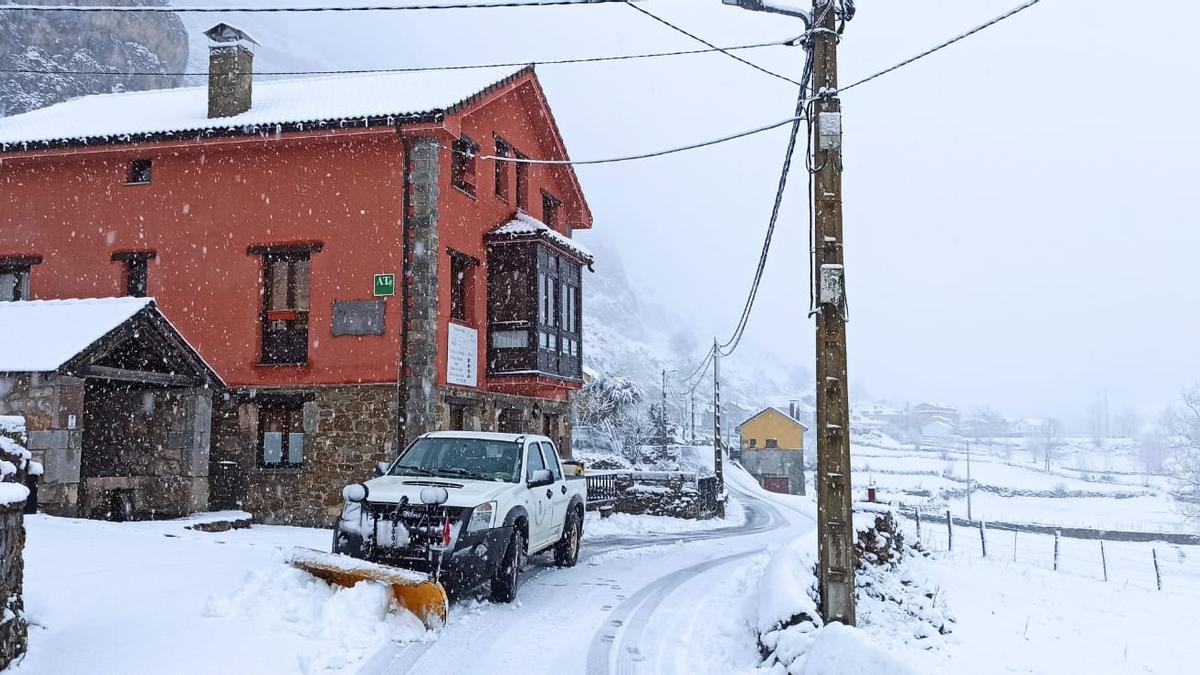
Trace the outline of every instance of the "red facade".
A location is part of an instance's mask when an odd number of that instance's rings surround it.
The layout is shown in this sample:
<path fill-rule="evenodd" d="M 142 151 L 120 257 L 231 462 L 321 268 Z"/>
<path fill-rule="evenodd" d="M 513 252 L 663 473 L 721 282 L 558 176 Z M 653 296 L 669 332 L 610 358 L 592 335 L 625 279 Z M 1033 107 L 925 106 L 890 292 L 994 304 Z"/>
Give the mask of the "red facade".
<path fill-rule="evenodd" d="M 418 136 L 436 138 L 441 146 L 437 201 L 439 242 L 437 385 L 446 385 L 448 325 L 451 321 L 451 250 L 479 261 L 467 276 L 465 324 L 479 330 L 479 390 L 563 400 L 579 382 L 543 376 L 492 378 L 487 377 L 487 233 L 512 219 L 517 208 L 517 169 L 509 164 L 498 187 L 496 161 L 475 159 L 474 196 L 453 185 L 453 143 L 463 135 L 478 143 L 480 155 L 493 154 L 497 136 L 525 157 L 565 158 L 565 152 L 539 84 L 530 70 L 477 96 L 475 100 L 435 122 L 191 140 L 66 147 L 0 152 L 0 259 L 42 259 L 29 270 L 29 298 L 36 299 L 125 295 L 127 267 L 120 254 L 153 252 L 147 263 L 147 287 L 163 312 L 231 387 L 289 387 L 397 382 L 405 261 L 406 140 Z M 281 245 L 311 247 L 307 361 L 301 365 L 261 364 L 264 260 L 259 250 Z M 541 219 L 544 193 L 560 203 L 554 228 L 562 234 L 591 226 L 591 215 L 570 167 L 529 165 L 521 170 L 529 213 Z M 372 299 L 374 273 L 397 274 L 397 296 L 387 299 L 383 335 L 332 336 L 331 326 L 333 302 Z M 149 183 L 128 183 L 132 160 L 152 160 Z"/>

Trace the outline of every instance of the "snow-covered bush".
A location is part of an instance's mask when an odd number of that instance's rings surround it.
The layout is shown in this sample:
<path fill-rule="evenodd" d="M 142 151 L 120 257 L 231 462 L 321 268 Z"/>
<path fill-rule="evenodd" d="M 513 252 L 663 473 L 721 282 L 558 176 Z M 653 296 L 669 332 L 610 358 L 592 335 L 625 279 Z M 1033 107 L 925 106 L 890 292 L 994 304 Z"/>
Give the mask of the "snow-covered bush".
<path fill-rule="evenodd" d="M 32 454 L 24 448 L 26 436 L 24 418 L 16 416 L 0 416 L 0 484 L 0 505 L 23 503 L 29 493 L 24 485 L 26 474 L 31 473 L 37 475 L 41 473 L 41 465 L 32 461 Z"/>
<path fill-rule="evenodd" d="M 597 443 L 607 446 L 607 451 L 621 455 L 631 462 L 637 462 L 640 448 L 653 438 L 656 428 L 641 406 L 646 398 L 643 390 L 630 379 L 618 376 L 608 377 L 598 377 L 586 383 L 576 396 L 578 416 L 575 442 L 584 449 Z"/>
<path fill-rule="evenodd" d="M 836 623 L 825 625 L 818 612 L 819 600 L 816 535 L 812 532 L 786 545 L 769 561 L 759 585 L 757 628 L 760 649 L 767 672 L 810 675 L 818 673 L 911 673 L 910 669 L 891 657 L 878 643 L 928 641 L 931 646 L 952 630 L 954 624 L 939 589 L 923 573 L 923 557 L 906 546 L 904 534 L 891 507 L 873 504 L 860 506 L 856 517 L 856 595 L 859 630 Z"/>

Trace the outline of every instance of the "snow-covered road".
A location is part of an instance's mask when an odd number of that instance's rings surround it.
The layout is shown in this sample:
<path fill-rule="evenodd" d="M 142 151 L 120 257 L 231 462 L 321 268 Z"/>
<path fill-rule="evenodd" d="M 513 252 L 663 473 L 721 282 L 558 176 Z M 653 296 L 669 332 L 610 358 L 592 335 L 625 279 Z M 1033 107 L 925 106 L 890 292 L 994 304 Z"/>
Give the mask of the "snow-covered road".
<path fill-rule="evenodd" d="M 516 605 L 496 605 L 472 599 L 459 600 L 452 608 L 450 622 L 434 641 L 385 646 L 368 659 L 360 671 L 367 674 L 526 673 L 576 673 L 594 675 L 649 673 L 727 673 L 752 669 L 759 661 L 754 635 L 745 618 L 753 615 L 757 580 L 769 550 L 814 527 L 807 510 L 764 496 L 744 475 L 731 475 L 728 485 L 747 516 L 742 524 L 701 531 L 588 537 L 578 567 L 560 570 L 542 555 L 525 575 Z"/>

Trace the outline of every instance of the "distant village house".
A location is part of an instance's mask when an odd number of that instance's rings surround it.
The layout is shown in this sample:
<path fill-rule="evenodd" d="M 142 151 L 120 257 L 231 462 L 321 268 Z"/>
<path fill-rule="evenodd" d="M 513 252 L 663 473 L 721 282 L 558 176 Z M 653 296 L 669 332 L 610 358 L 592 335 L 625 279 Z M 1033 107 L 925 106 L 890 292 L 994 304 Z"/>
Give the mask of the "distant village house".
<path fill-rule="evenodd" d="M 740 438 L 740 454 L 742 466 L 767 490 L 787 494 L 805 494 L 804 441 L 805 425 L 797 419 L 799 412 L 794 405 L 788 414 L 774 407 L 766 408 L 748 419 L 736 428 Z"/>

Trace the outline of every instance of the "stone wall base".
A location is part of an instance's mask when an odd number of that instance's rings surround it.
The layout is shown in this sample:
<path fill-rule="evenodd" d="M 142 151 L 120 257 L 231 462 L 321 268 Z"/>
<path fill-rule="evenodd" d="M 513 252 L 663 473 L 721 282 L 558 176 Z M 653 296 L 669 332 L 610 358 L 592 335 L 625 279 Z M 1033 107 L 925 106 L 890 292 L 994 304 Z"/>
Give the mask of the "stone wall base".
<path fill-rule="evenodd" d="M 342 511 L 341 489 L 347 484 L 371 479 L 376 463 L 396 457 L 398 389 L 394 384 L 308 387 L 283 390 L 266 389 L 235 391 L 214 398 L 210 475 L 212 479 L 212 509 L 238 508 L 254 514 L 256 522 L 330 528 Z M 570 403 L 439 386 L 433 389 L 435 430 L 450 430 L 461 424 L 462 430 L 500 431 L 502 422 L 517 425 L 522 432 L 547 435 L 560 444 L 560 454 L 569 458 Z M 259 460 L 258 408 L 265 397 L 288 395 L 303 401 L 304 465 L 292 468 L 264 468 Z"/>
<path fill-rule="evenodd" d="M 22 588 L 23 576 L 23 552 L 25 537 L 21 505 L 0 505 L 0 670 L 4 669 L 15 659 L 24 654 L 27 647 L 27 625 L 23 612 Z"/>

